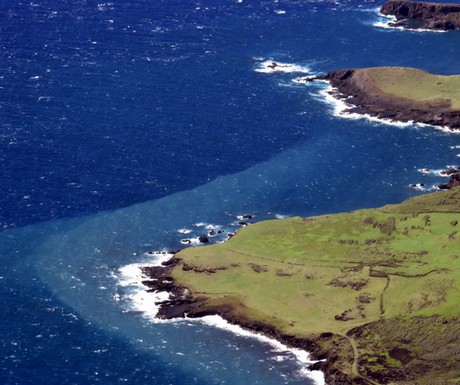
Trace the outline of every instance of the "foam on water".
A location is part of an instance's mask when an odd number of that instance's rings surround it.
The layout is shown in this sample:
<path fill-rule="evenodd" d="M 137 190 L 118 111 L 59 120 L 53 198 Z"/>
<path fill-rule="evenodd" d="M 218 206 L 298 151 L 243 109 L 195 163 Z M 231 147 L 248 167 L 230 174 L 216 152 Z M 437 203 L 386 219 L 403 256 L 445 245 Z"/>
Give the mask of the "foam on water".
<path fill-rule="evenodd" d="M 430 192 L 435 191 L 440 189 L 438 187 L 434 185 L 428 186 L 422 183 L 416 183 L 414 184 L 410 184 L 408 187 L 412 188 L 416 190 L 426 192 Z"/>
<path fill-rule="evenodd" d="M 179 232 L 177 233 L 184 234 L 189 234 L 193 232 L 194 231 L 189 229 L 183 228 L 176 230 Z"/>
<path fill-rule="evenodd" d="M 299 374 L 309 378 L 317 385 L 325 385 L 324 374 L 320 371 L 314 371 L 306 370 L 305 367 L 315 362 L 310 359 L 309 353 L 300 349 L 291 348 L 280 342 L 264 335 L 246 330 L 237 325 L 231 324 L 218 315 L 207 316 L 198 318 L 180 318 L 169 320 L 160 319 L 156 317 L 162 302 L 169 300 L 170 294 L 166 292 L 147 292 L 146 287 L 142 283 L 143 280 L 149 279 L 146 275 L 142 273 L 141 267 L 147 267 L 160 266 L 171 258 L 174 254 L 161 254 L 155 256 L 152 261 L 145 260 L 145 263 L 136 263 L 123 266 L 119 268 L 119 272 L 118 285 L 124 288 L 128 287 L 130 290 L 115 300 L 125 303 L 127 311 L 133 311 L 142 313 L 144 317 L 154 324 L 177 323 L 198 323 L 227 331 L 241 337 L 249 338 L 257 340 L 270 346 L 274 353 L 280 354 L 292 354 L 299 363 Z M 281 356 L 274 356 L 275 360 Z"/>
<path fill-rule="evenodd" d="M 446 165 L 446 168 L 442 169 L 431 169 L 423 168 L 417 169 L 417 171 L 423 174 L 428 175 L 433 175 L 443 177 L 447 177 L 451 176 L 443 172 L 444 171 L 451 169 L 455 169 L 457 167 L 450 165 Z"/>
<path fill-rule="evenodd" d="M 188 245 L 196 246 L 201 244 L 206 243 L 201 241 L 200 242 L 200 237 L 193 237 L 195 238 L 191 238 L 181 239 L 181 244 Z"/>
<path fill-rule="evenodd" d="M 376 123 L 394 126 L 402 128 L 414 127 L 421 128 L 433 128 L 444 133 L 455 134 L 460 134 L 460 130 L 452 130 L 447 127 L 437 126 L 411 121 L 406 122 L 376 117 L 369 114 L 358 113 L 349 111 L 355 106 L 347 103 L 345 98 L 342 97 L 337 89 L 333 87 L 326 81 L 315 81 L 315 83 L 322 83 L 323 85 L 318 93 L 311 93 L 312 96 L 322 100 L 330 106 L 332 107 L 332 114 L 337 117 L 355 120 L 364 119 Z"/>
<path fill-rule="evenodd" d="M 174 254 L 163 252 L 153 252 L 145 254 L 141 258 L 146 262 L 138 262 L 122 266 L 118 270 L 119 273 L 117 277 L 119 287 L 124 288 L 121 294 L 117 292 L 113 297 L 117 302 L 120 301 L 128 305 L 128 310 L 134 310 L 142 312 L 146 317 L 151 318 L 157 315 L 159 308 L 159 303 L 163 302 L 169 299 L 170 295 L 166 292 L 147 292 L 145 287 L 141 282 L 150 278 L 142 272 L 142 267 L 149 267 L 162 266 L 163 263 L 171 259 Z"/>
<path fill-rule="evenodd" d="M 155 304 L 167 295 L 145 296 L 136 286 L 142 279 L 136 266 L 125 270 L 125 286 L 119 286 L 120 266 L 148 262 L 147 250 L 181 248 L 179 229 L 193 229 L 192 239 L 208 224 L 229 222 L 229 213 L 266 212 L 294 215 L 316 215 L 398 202 L 419 192 L 406 188 L 422 164 L 434 169 L 455 161 L 457 152 L 445 151 L 454 139 L 431 130 L 390 130 L 360 121 L 330 119 L 325 108 L 301 87 L 276 87 L 279 82 L 295 76 L 314 74 L 308 67 L 333 69 L 387 62 L 392 51 L 391 60 L 433 70 L 458 70 L 455 55 L 442 55 L 458 47 L 450 36 L 423 35 L 425 49 L 409 50 L 397 47 L 419 47 L 420 34 L 399 33 L 400 40 L 354 20 L 354 8 L 363 2 L 349 2 L 338 12 L 329 12 L 331 2 L 263 2 L 222 1 L 198 7 L 190 2 L 146 2 L 142 8 L 131 2 L 121 2 L 100 11 L 79 1 L 70 3 L 45 1 L 39 6 L 4 2 L 0 17 L 8 35 L 1 55 L 7 72 L 1 75 L 2 106 L 13 113 L 4 115 L 2 134 L 4 169 L 0 225 L 19 228 L 0 232 L 2 305 L 6 310 L 0 322 L 5 343 L 0 349 L 5 360 L 0 371 L 0 383 L 28 383 L 33 379 L 35 385 L 102 383 L 159 384 L 256 385 L 305 384 L 311 381 L 291 375 L 299 370 L 298 360 L 271 350 L 258 339 L 242 337 L 197 322 L 153 323 Z M 47 23 L 46 9 L 57 9 L 59 17 Z M 57 218 L 75 217 L 23 228 L 19 226 Z M 34 365 L 38 356 L 51 365 Z M 288 10 L 283 16 L 272 12 L 279 7 Z M 272 67 L 271 61 L 279 62 L 286 67 Z M 255 69 L 278 75 L 260 75 Z M 198 229 L 190 224 L 203 222 Z"/>
<path fill-rule="evenodd" d="M 285 73 L 310 73 L 310 69 L 309 67 L 296 64 L 288 63 L 281 62 L 272 60 L 267 60 L 257 64 L 255 70 L 256 72 L 265 73 L 274 73 L 278 72 Z"/>
<path fill-rule="evenodd" d="M 354 120 L 365 119 L 369 121 L 402 127 L 409 127 L 415 124 L 412 122 L 403 122 L 393 121 L 389 119 L 383 119 L 372 116 L 368 114 L 362 114 L 349 111 L 355 106 L 348 104 L 344 98 L 340 97 L 339 91 L 335 88 L 331 86 L 327 81 L 326 86 L 316 94 L 312 95 L 318 97 L 332 107 L 332 112 L 334 116 Z"/>
<path fill-rule="evenodd" d="M 213 315 L 211 316 L 207 316 L 196 319 L 197 322 L 201 322 L 209 326 L 217 327 L 218 328 L 229 331 L 237 335 L 249 338 L 253 338 L 265 343 L 266 343 L 272 347 L 276 353 L 290 353 L 294 355 L 298 361 L 303 367 L 299 369 L 304 376 L 311 378 L 317 385 L 325 385 L 324 373 L 320 371 L 310 371 L 305 369 L 305 366 L 317 362 L 310 359 L 310 354 L 303 350 L 289 347 L 286 345 L 276 340 L 263 335 L 246 330 L 237 325 L 231 324 L 221 317 L 217 315 Z"/>
<path fill-rule="evenodd" d="M 385 15 L 379 12 L 378 13 L 378 19 L 374 22 L 372 24 L 374 27 L 391 30 L 405 31 L 419 33 L 431 32 L 434 33 L 444 33 L 449 31 L 420 28 L 406 28 L 400 25 L 390 25 L 398 21 L 396 17 L 392 15 Z"/>

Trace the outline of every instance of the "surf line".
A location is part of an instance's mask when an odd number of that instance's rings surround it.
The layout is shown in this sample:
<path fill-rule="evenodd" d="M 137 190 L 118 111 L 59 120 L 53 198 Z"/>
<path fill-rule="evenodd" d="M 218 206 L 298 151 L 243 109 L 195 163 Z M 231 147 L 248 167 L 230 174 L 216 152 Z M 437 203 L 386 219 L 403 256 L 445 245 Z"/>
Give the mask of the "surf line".
<path fill-rule="evenodd" d="M 125 312 L 132 312 L 139 313 L 151 323 L 168 323 L 189 322 L 198 323 L 230 332 L 238 336 L 257 340 L 270 346 L 273 352 L 280 354 L 292 354 L 299 366 L 298 374 L 312 380 L 315 385 L 325 385 L 324 372 L 317 370 L 310 370 L 306 367 L 319 361 L 310 359 L 310 353 L 302 349 L 290 347 L 279 341 L 262 334 L 242 328 L 241 326 L 230 323 L 219 315 L 208 315 L 196 318 L 185 317 L 166 319 L 158 318 L 158 314 L 163 303 L 168 302 L 171 298 L 171 292 L 160 290 L 149 291 L 148 282 L 157 279 L 151 277 L 147 271 L 157 268 L 161 269 L 172 263 L 175 253 L 166 251 L 145 252 L 141 257 L 142 261 L 122 266 L 118 270 L 118 285 L 119 289 L 113 297 L 114 300 L 121 303 Z"/>
<path fill-rule="evenodd" d="M 460 134 L 460 130 L 452 130 L 447 127 L 433 125 L 411 121 L 402 121 L 385 118 L 380 118 L 367 113 L 352 112 L 351 110 L 358 106 L 347 102 L 347 96 L 343 95 L 337 88 L 332 86 L 327 80 L 318 79 L 314 77 L 300 77 L 293 79 L 294 83 L 311 85 L 312 84 L 319 85 L 319 92 L 311 92 L 310 95 L 316 99 L 328 105 L 332 108 L 332 115 L 339 118 L 354 120 L 364 119 L 374 123 L 395 126 L 401 128 L 413 127 L 422 128 L 433 128 L 439 131 L 450 134 Z"/>

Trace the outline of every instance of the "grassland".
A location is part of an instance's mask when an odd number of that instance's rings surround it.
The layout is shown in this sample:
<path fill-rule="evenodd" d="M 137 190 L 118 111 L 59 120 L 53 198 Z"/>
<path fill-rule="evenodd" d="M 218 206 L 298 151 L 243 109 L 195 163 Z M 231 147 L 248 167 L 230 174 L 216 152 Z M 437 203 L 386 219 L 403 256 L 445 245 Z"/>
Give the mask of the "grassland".
<path fill-rule="evenodd" d="M 346 213 L 305 218 L 296 217 L 257 223 L 242 229 L 229 241 L 211 246 L 186 248 L 176 255 L 182 260 L 171 272 L 176 284 L 187 287 L 193 296 L 205 298 L 209 306 L 227 306 L 238 316 L 268 325 L 284 334 L 316 341 L 322 351 L 330 357 L 328 372 L 341 372 L 350 384 L 458 384 L 460 380 L 460 187 L 451 190 L 414 198 L 397 205 L 388 205 L 378 209 L 367 209 Z"/>
<path fill-rule="evenodd" d="M 445 76 L 432 74 L 419 69 L 402 67 L 380 67 L 367 69 L 368 74 L 374 82 L 375 86 L 386 93 L 414 100 L 418 102 L 424 102 L 431 106 L 444 105 L 449 106 L 454 110 L 460 110 L 460 75 Z"/>

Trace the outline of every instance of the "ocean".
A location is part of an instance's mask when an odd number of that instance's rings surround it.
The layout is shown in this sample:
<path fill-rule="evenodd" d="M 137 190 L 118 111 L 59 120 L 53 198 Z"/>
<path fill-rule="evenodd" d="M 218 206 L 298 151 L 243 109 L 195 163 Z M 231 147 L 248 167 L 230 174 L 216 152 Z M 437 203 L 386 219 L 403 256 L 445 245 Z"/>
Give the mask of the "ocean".
<path fill-rule="evenodd" d="M 389 65 L 410 66 L 441 74 L 460 73 L 459 32 L 444 33 L 394 30 L 381 26 L 386 20 L 378 16 L 379 1 L 263 0 L 212 0 L 38 1 L 1 2 L 0 120 L 0 295 L 2 304 L 0 358 L 0 384 L 152 384 L 165 385 L 206 384 L 321 384 L 321 375 L 310 376 L 304 369 L 306 359 L 268 341 L 201 322 L 159 322 L 152 319 L 148 297 L 143 297 L 130 266 L 155 260 L 145 252 L 183 248 L 182 239 L 202 234 L 208 225 L 235 232 L 238 215 L 250 214 L 257 220 L 296 215 L 317 215 L 394 203 L 431 190 L 444 181 L 436 171 L 460 163 L 460 135 L 425 126 L 397 124 L 338 114 L 338 104 L 325 96 L 326 84 L 298 84 L 294 79 L 335 69 Z M 271 70 L 272 61 L 283 64 Z"/>

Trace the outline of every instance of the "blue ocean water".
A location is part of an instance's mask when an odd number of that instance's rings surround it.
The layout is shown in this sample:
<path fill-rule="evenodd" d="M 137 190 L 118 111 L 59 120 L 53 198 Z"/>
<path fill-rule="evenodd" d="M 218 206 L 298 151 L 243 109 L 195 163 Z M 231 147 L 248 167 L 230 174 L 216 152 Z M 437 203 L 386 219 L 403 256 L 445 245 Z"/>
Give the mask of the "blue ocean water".
<path fill-rule="evenodd" d="M 443 74 L 460 73 L 459 32 L 448 33 L 412 32 L 377 28 L 377 1 L 186 1 L 172 0 L 107 2 L 84 0 L 55 2 L 38 0 L 30 2 L 1 3 L 0 98 L 1 123 L 0 132 L 0 256 L 0 279 L 2 303 L 0 361 L 0 384 L 88 384 L 294 384 L 307 382 L 293 356 L 279 361 L 278 354 L 265 344 L 202 325 L 186 323 L 154 324 L 113 297 L 119 292 L 117 277 L 120 266 L 141 261 L 143 251 L 181 248 L 179 229 L 198 222 L 226 224 L 237 214 L 252 213 L 257 220 L 282 215 L 311 215 L 370 207 L 398 201 L 422 192 L 407 187 L 411 183 L 424 183 L 427 187 L 443 181 L 436 175 L 419 173 L 420 168 L 438 169 L 459 163 L 460 137 L 428 127 L 405 127 L 337 117 L 318 94 L 321 86 L 296 84 L 291 80 L 306 73 L 265 73 L 255 71 L 267 60 L 291 63 L 315 73 L 341 68 L 392 65 L 412 66 Z"/>

